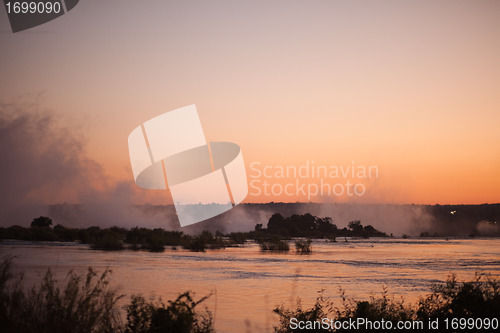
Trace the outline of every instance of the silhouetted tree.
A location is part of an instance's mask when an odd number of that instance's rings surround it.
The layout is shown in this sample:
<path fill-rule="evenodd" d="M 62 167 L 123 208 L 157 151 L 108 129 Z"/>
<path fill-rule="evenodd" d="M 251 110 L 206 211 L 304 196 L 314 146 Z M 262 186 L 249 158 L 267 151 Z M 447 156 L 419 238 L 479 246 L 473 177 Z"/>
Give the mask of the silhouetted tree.
<path fill-rule="evenodd" d="M 271 217 L 268 222 L 268 226 L 267 227 L 270 232 L 275 232 L 277 233 L 281 231 L 286 228 L 285 221 L 284 217 L 280 214 L 276 213 L 271 216 Z"/>
<path fill-rule="evenodd" d="M 363 226 L 362 226 L 360 221 L 358 220 L 354 221 L 349 222 L 348 227 L 355 233 L 362 233 L 363 231 Z"/>
<path fill-rule="evenodd" d="M 332 223 L 332 218 L 330 217 L 326 217 L 324 218 L 318 218 L 316 221 L 317 225 L 317 229 L 320 233 L 325 234 L 331 233 L 333 234 L 337 230 L 337 226 L 336 225 Z"/>

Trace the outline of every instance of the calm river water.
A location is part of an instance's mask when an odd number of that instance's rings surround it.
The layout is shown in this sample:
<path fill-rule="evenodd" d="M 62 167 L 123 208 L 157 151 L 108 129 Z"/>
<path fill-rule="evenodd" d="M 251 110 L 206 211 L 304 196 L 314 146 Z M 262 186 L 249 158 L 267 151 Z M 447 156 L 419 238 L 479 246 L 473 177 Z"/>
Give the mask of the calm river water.
<path fill-rule="evenodd" d="M 313 253 L 308 255 L 261 253 L 257 244 L 249 243 L 243 247 L 209 251 L 202 253 L 168 249 L 162 253 L 136 252 L 130 251 L 110 252 L 94 251 L 83 245 L 67 244 L 54 245 L 7 242 L 0 243 L 0 255 L 16 255 L 16 270 L 23 271 L 28 284 L 37 283 L 49 267 L 62 282 L 70 269 L 84 273 L 89 266 L 101 271 L 107 267 L 112 269 L 112 283 L 125 295 L 141 294 L 147 298 L 154 295 L 165 300 L 174 298 L 180 293 L 190 289 L 199 297 L 215 293 L 204 303 L 215 316 L 215 327 L 218 332 L 250 331 L 255 332 L 270 332 L 277 319 L 271 310 L 278 304 L 292 305 L 300 295 L 304 306 L 313 305 L 319 289 L 325 289 L 325 295 L 338 299 L 340 286 L 346 291 L 346 295 L 361 299 L 381 292 L 386 285 L 390 294 L 412 302 L 429 292 L 433 283 L 444 281 L 450 273 L 455 273 L 459 279 L 471 279 L 477 271 L 500 277 L 500 239 L 390 239 L 349 240 L 332 243 L 313 241 Z"/>

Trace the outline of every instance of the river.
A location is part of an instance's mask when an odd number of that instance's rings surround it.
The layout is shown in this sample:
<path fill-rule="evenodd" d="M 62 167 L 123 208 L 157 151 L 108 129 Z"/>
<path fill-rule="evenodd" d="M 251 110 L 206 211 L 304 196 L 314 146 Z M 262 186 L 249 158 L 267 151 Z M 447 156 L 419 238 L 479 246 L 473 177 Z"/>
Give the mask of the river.
<path fill-rule="evenodd" d="M 419 296 L 427 294 L 432 284 L 444 281 L 451 273 L 455 273 L 460 280 L 473 278 L 475 272 L 489 273 L 498 278 L 500 274 L 500 239 L 410 239 L 375 238 L 340 240 L 335 243 L 317 240 L 312 243 L 313 253 L 309 255 L 298 255 L 294 253 L 262 253 L 256 243 L 247 243 L 243 247 L 197 252 L 168 248 L 162 253 L 124 251 L 110 252 L 89 250 L 88 246 L 71 243 L 35 243 L 8 241 L 0 242 L 0 255 L 16 255 L 15 270 L 24 273 L 27 285 L 38 282 L 49 267 L 62 282 L 70 269 L 83 274 L 89 266 L 100 271 L 108 267 L 112 270 L 112 284 L 123 294 L 161 297 L 164 301 L 175 297 L 180 293 L 190 289 L 198 298 L 213 292 L 211 297 L 204 303 L 215 317 L 216 332 L 248 331 L 253 332 L 270 332 L 278 317 L 271 310 L 278 304 L 292 305 L 299 296 L 303 299 L 303 306 L 311 306 L 321 289 L 326 289 L 323 294 L 339 301 L 339 287 L 343 288 L 347 296 L 362 299 L 374 294 L 380 294 L 385 286 L 396 299 L 403 295 L 406 302 L 415 302 Z"/>

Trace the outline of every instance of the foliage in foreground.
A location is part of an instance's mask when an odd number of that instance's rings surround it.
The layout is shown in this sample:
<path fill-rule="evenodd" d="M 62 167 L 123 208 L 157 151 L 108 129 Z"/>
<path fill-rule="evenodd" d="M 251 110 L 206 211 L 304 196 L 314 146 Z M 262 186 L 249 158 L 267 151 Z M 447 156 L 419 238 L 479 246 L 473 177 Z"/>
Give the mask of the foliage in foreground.
<path fill-rule="evenodd" d="M 420 298 L 417 304 L 405 304 L 404 299 L 398 300 L 388 296 L 386 288 L 380 297 L 371 296 L 368 301 L 359 301 L 347 298 L 341 289 L 341 306 L 336 306 L 332 300 L 323 296 L 323 290 L 319 292 L 316 302 L 310 309 L 303 309 L 300 298 L 297 300 L 296 309 L 290 309 L 281 304 L 273 310 L 279 317 L 280 325 L 275 327 L 275 332 L 281 333 L 294 332 L 290 327 L 290 319 L 295 318 L 299 321 L 321 321 L 324 317 L 336 321 L 344 321 L 361 318 L 373 321 L 382 319 L 392 322 L 395 328 L 397 321 L 420 320 L 426 322 L 430 319 L 461 318 L 498 318 L 500 306 L 500 280 L 484 277 L 476 273 L 475 280 L 468 282 L 458 282 L 455 276 L 451 275 L 444 284 L 438 284 L 433 286 L 429 295 Z M 333 330 L 321 330 L 321 332 L 333 332 Z M 343 331 L 342 329 L 335 332 Z"/>
<path fill-rule="evenodd" d="M 206 309 L 202 312 L 196 313 L 195 308 L 210 296 L 207 296 L 195 302 L 188 291 L 178 296 L 176 300 L 172 301 L 168 301 L 168 306 L 161 302 L 147 302 L 143 297 L 137 296 L 132 297 L 131 304 L 127 306 L 127 323 L 125 331 L 127 333 L 173 332 L 186 333 L 190 332 L 199 333 L 207 333 L 214 332 L 211 312 Z"/>
<path fill-rule="evenodd" d="M 120 318 L 117 303 L 121 296 L 109 287 L 109 269 L 99 275 L 90 268 L 85 276 L 81 276 L 69 271 L 67 282 L 64 288 L 60 288 L 53 274 L 48 270 L 39 285 L 25 291 L 22 285 L 23 279 L 19 276 L 15 276 L 12 272 L 12 259 L 8 258 L 0 264 L 0 325 L 4 331 L 9 332 L 100 332 L 114 332 L 120 330 Z"/>
<path fill-rule="evenodd" d="M 69 272 L 64 286 L 56 280 L 49 269 L 39 285 L 27 290 L 23 289 L 23 278 L 19 275 L 15 275 L 12 271 L 12 258 L 7 258 L 0 263 L 0 327 L 2 332 L 27 333 L 33 332 L 48 333 L 64 333 L 69 332 L 80 333 L 109 333 L 113 332 L 138 333 L 168 332 L 193 333 L 213 332 L 213 325 L 211 313 L 206 309 L 202 311 L 198 311 L 199 304 L 210 296 L 195 301 L 189 292 L 179 295 L 175 301 L 168 301 L 168 305 L 158 302 L 147 302 L 143 297 L 133 296 L 129 305 L 125 306 L 127 314 L 127 321 L 123 323 L 121 315 L 123 308 L 118 305 L 118 301 L 124 297 L 109 287 L 111 270 L 105 270 L 102 274 L 98 274 L 89 268 L 86 275 L 79 275 L 73 272 Z"/>

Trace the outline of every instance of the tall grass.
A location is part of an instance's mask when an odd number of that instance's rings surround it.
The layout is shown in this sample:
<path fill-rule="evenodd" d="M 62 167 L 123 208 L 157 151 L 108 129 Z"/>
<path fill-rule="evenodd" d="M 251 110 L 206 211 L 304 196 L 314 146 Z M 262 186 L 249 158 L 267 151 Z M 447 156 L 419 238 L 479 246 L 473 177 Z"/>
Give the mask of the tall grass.
<path fill-rule="evenodd" d="M 122 322 L 121 315 L 124 308 L 118 305 L 118 301 L 124 297 L 109 286 L 111 270 L 106 270 L 100 274 L 89 268 L 87 274 L 79 275 L 73 272 L 69 272 L 63 285 L 57 281 L 49 269 L 39 284 L 27 290 L 23 287 L 23 277 L 12 272 L 12 258 L 7 258 L 0 263 L 0 331 L 19 333 L 109 333 L 113 332 L 124 333 L 151 333 L 155 332 L 204 333 L 214 332 L 211 313 L 207 309 L 199 312 L 199 305 L 210 296 L 195 301 L 189 292 L 183 293 L 176 299 L 165 304 L 160 302 L 146 302 L 143 297 L 133 296 L 130 304 L 125 307 L 127 314 L 127 322 Z"/>
<path fill-rule="evenodd" d="M 156 302 L 147 302 L 143 297 L 137 296 L 132 297 L 131 304 L 127 306 L 127 324 L 125 329 L 125 333 L 171 332 L 186 333 L 192 332 L 195 333 L 209 333 L 214 332 L 212 316 L 210 312 L 206 309 L 200 312 L 196 312 L 196 307 L 210 296 L 207 296 L 195 302 L 189 292 L 187 292 L 179 295 L 176 299 L 165 304 L 160 301 Z"/>
<path fill-rule="evenodd" d="M 110 271 L 106 269 L 103 273 L 98 274 L 89 268 L 86 275 L 78 275 L 73 272 L 68 272 L 66 285 L 62 289 L 49 269 L 39 285 L 25 291 L 23 287 L 23 276 L 15 276 L 12 272 L 12 259 L 8 258 L 0 264 L 0 326 L 4 332 L 38 332 L 42 333 L 75 332 L 115 332 L 120 331 L 122 326 L 117 301 L 123 297 L 109 287 L 109 277 Z"/>
<path fill-rule="evenodd" d="M 324 318 L 335 321 L 345 321 L 352 319 L 364 318 L 371 321 L 380 320 L 391 321 L 396 328 L 396 321 L 422 321 L 427 323 L 429 319 L 464 318 L 498 318 L 500 313 L 500 280 L 494 279 L 488 276 L 484 277 L 477 273 L 474 280 L 466 282 L 458 282 L 454 275 L 449 276 L 445 283 L 433 285 L 429 295 L 420 298 L 416 304 L 406 304 L 403 298 L 398 300 L 389 296 L 385 287 L 380 297 L 372 296 L 368 300 L 360 301 L 346 297 L 344 291 L 340 289 L 340 305 L 336 305 L 333 300 L 324 296 L 324 290 L 320 291 L 315 303 L 311 308 L 304 309 L 299 298 L 293 310 L 280 304 L 272 311 L 279 316 L 280 325 L 275 326 L 275 332 L 282 333 L 293 332 L 290 326 L 290 319 L 295 318 L 299 321 L 320 321 Z M 322 332 L 333 332 L 333 330 L 322 330 Z"/>

